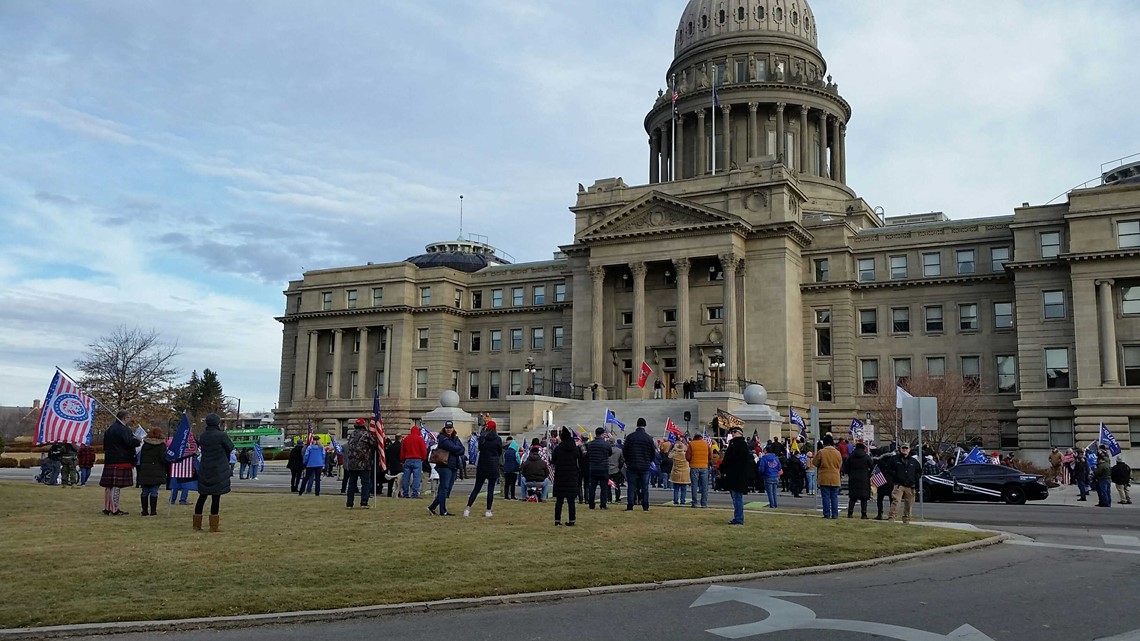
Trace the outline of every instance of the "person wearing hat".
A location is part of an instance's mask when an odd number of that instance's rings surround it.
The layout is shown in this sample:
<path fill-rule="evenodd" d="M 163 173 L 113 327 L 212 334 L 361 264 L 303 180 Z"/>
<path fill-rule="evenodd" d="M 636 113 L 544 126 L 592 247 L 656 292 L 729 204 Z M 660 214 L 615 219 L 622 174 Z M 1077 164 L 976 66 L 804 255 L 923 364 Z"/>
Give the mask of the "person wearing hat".
<path fill-rule="evenodd" d="M 921 481 L 922 473 L 921 463 L 911 455 L 909 443 L 903 443 L 900 447 L 900 452 L 892 467 L 890 475 L 894 485 L 894 491 L 887 520 L 893 522 L 900 503 L 902 504 L 902 520 L 904 524 L 909 522 L 915 499 L 915 491 Z"/>
<path fill-rule="evenodd" d="M 744 525 L 744 497 L 748 492 L 753 483 L 756 470 L 755 462 L 740 428 L 734 427 L 729 430 L 729 442 L 719 468 L 720 473 L 723 479 L 723 485 L 729 492 L 733 503 L 734 515 L 728 525 Z"/>
<path fill-rule="evenodd" d="M 871 497 L 871 483 L 870 479 L 874 462 L 867 452 L 865 444 L 861 441 L 855 444 L 854 450 L 844 462 L 842 471 L 847 475 L 849 500 L 847 511 L 847 518 L 853 518 L 855 504 L 859 502 L 861 510 L 861 519 L 865 520 L 869 518 L 867 512 L 868 501 Z"/>
<path fill-rule="evenodd" d="M 1116 463 L 1111 469 L 1111 481 L 1116 487 L 1120 504 L 1131 504 L 1129 489 L 1131 482 L 1131 469 L 1124 460 L 1122 456 L 1117 456 Z"/>
<path fill-rule="evenodd" d="M 221 495 L 230 492 L 229 456 L 234 447 L 228 435 L 220 429 L 220 417 L 212 412 L 205 418 L 206 428 L 198 439 L 198 444 L 201 457 L 198 486 L 199 495 L 194 509 L 193 526 L 194 531 L 201 531 L 204 505 L 208 496 L 211 500 L 209 523 L 210 532 L 220 532 L 219 516 Z"/>
<path fill-rule="evenodd" d="M 606 436 L 604 427 L 597 427 L 595 431 L 595 437 L 587 446 L 588 466 L 590 481 L 589 480 L 588 506 L 591 510 L 595 509 L 596 500 L 600 492 L 600 509 L 607 509 L 607 499 L 609 475 L 609 461 L 613 449 Z"/>
<path fill-rule="evenodd" d="M 168 464 L 166 460 L 166 444 L 164 432 L 159 428 L 152 428 L 148 433 L 138 454 L 138 483 L 141 489 L 140 496 L 142 516 L 156 516 L 159 491 L 160 487 L 166 484 L 168 479 Z"/>
<path fill-rule="evenodd" d="M 579 448 L 575 443 L 572 435 L 568 428 L 562 426 L 558 445 L 551 456 L 554 470 L 553 495 L 556 500 L 554 519 L 555 526 L 560 526 L 563 506 L 564 502 L 568 504 L 568 517 L 567 526 L 575 526 L 576 512 L 575 499 L 579 490 Z"/>
<path fill-rule="evenodd" d="M 823 518 L 828 519 L 838 519 L 838 499 L 841 482 L 841 469 L 843 461 L 843 457 L 834 445 L 833 438 L 830 433 L 823 437 L 822 441 L 823 445 L 814 458 L 812 464 L 817 471 L 818 486 L 822 501 Z"/>
<path fill-rule="evenodd" d="M 652 438 L 646 431 L 647 421 L 643 418 L 638 418 L 636 430 L 626 438 L 623 451 L 628 473 L 627 504 L 626 511 L 632 511 L 639 495 L 643 511 L 649 511 L 649 489 L 650 467 L 656 457 L 656 447 Z"/>
<path fill-rule="evenodd" d="M 1098 451 L 1097 460 L 1093 473 L 1094 484 L 1098 497 L 1097 507 L 1111 507 L 1111 475 L 1110 454 L 1106 446 L 1101 445 Z"/>
<path fill-rule="evenodd" d="M 469 517 L 471 508 L 485 483 L 487 487 L 487 493 L 485 517 L 491 518 L 494 499 L 495 485 L 498 480 L 500 472 L 500 458 L 503 454 L 503 442 L 497 433 L 496 423 L 491 419 L 485 422 L 485 427 L 476 440 L 476 448 L 472 450 L 473 454 L 472 458 L 476 461 L 476 479 L 466 507 L 464 511 L 464 516 Z"/>
<path fill-rule="evenodd" d="M 439 483 L 438 490 L 428 510 L 434 517 L 437 513 L 435 509 L 439 508 L 439 516 L 454 516 L 447 511 L 446 502 L 453 487 L 460 463 L 460 459 L 464 451 L 464 445 L 457 435 L 453 421 L 445 421 L 437 439 L 437 447 L 449 453 L 447 463 L 434 464 L 435 469 L 439 476 Z"/>
<path fill-rule="evenodd" d="M 374 487 L 372 476 L 374 464 L 376 460 L 378 446 L 376 436 L 366 429 L 367 425 L 365 418 L 358 418 L 344 448 L 345 470 L 345 479 L 347 483 L 346 509 L 353 509 L 359 480 L 362 509 L 370 509 L 369 501 Z"/>

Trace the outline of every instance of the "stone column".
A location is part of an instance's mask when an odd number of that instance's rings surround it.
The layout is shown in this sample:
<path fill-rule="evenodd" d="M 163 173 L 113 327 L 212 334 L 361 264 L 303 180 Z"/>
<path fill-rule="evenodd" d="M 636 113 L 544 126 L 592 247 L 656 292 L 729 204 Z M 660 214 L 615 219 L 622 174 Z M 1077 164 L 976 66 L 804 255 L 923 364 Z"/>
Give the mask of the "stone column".
<path fill-rule="evenodd" d="M 670 151 L 671 153 L 671 146 L 670 125 L 667 123 L 660 126 L 661 150 L 661 174 L 663 182 L 665 182 L 673 180 Z"/>
<path fill-rule="evenodd" d="M 341 378 L 343 347 L 343 341 L 344 329 L 335 329 L 333 338 L 334 342 L 333 355 L 332 388 L 329 399 L 339 399 L 341 396 Z"/>
<path fill-rule="evenodd" d="M 777 103 L 776 122 L 777 120 L 777 139 L 776 143 L 777 157 L 778 161 L 782 164 L 786 164 L 785 131 L 784 113 L 785 107 L 785 103 Z"/>
<path fill-rule="evenodd" d="M 674 171 L 674 180 L 685 179 L 684 166 L 684 116 L 679 113 L 676 117 L 675 156 L 673 163 Z"/>
<path fill-rule="evenodd" d="M 759 148 L 757 114 L 759 103 L 753 102 L 748 102 L 749 116 L 749 159 L 757 157 L 761 155 Z"/>
<path fill-rule="evenodd" d="M 1113 293 L 1114 280 L 1101 280 L 1096 282 L 1098 293 L 1098 315 L 1100 334 L 1100 346 L 1102 369 L 1102 384 L 1106 386 L 1119 386 L 1119 374 L 1115 324 L 1115 315 Z"/>
<path fill-rule="evenodd" d="M 687 381 L 690 376 L 690 339 L 689 280 L 691 265 L 689 258 L 677 258 L 672 261 L 676 273 L 677 283 L 677 329 L 676 333 L 677 367 L 677 375 L 682 382 Z"/>
<path fill-rule="evenodd" d="M 650 184 L 655 184 L 660 182 L 660 134 L 655 130 L 650 134 L 649 141 L 650 152 L 649 173 L 649 180 Z"/>
<path fill-rule="evenodd" d="M 841 121 L 838 125 L 837 133 L 839 152 L 839 168 L 838 180 L 845 184 L 846 182 L 846 150 L 845 146 L 846 124 Z"/>
<path fill-rule="evenodd" d="M 393 388 L 394 373 L 392 369 L 393 337 L 393 327 L 390 325 L 384 327 L 385 339 L 384 375 L 385 377 L 384 394 L 386 397 L 392 395 L 391 391 Z"/>
<path fill-rule="evenodd" d="M 830 148 L 831 156 L 830 160 L 831 168 L 831 179 L 839 182 L 840 178 L 839 145 L 839 123 L 838 118 L 832 116 L 832 134 L 834 138 Z"/>
<path fill-rule="evenodd" d="M 316 393 L 317 361 L 318 353 L 319 331 L 313 330 L 308 332 L 309 338 L 309 353 L 306 383 L 306 398 L 316 398 Z"/>
<path fill-rule="evenodd" d="M 697 119 L 697 133 L 696 137 L 697 143 L 697 164 L 695 176 L 702 176 L 708 173 L 708 159 L 707 154 L 709 147 L 707 135 L 705 110 L 696 111 Z"/>
<path fill-rule="evenodd" d="M 725 152 L 724 161 L 724 170 L 727 171 L 731 168 L 732 161 L 731 152 L 731 134 L 730 119 L 731 105 L 723 104 L 721 107 L 723 115 L 723 138 L 725 142 L 724 147 Z"/>
<path fill-rule="evenodd" d="M 647 265 L 643 262 L 635 262 L 629 265 L 633 279 L 634 300 L 633 309 L 633 369 L 635 376 L 645 358 L 645 327 L 646 323 L 645 312 L 645 279 L 647 272 Z"/>
<path fill-rule="evenodd" d="M 725 367 L 723 371 L 725 391 L 737 391 L 738 387 L 737 383 L 738 375 L 736 364 L 739 359 L 737 340 L 736 279 L 737 269 L 739 260 L 735 254 L 730 253 L 719 256 L 724 275 L 723 285 L 724 289 L 723 298 L 724 357 Z"/>
<path fill-rule="evenodd" d="M 597 384 L 602 388 L 603 374 L 603 335 L 604 331 L 603 310 L 603 288 L 605 276 L 605 266 L 596 266 L 590 268 L 592 284 L 592 320 L 591 335 L 592 339 L 591 384 Z"/>
<path fill-rule="evenodd" d="M 800 133 L 799 158 L 798 169 L 801 174 L 807 174 L 809 171 L 809 155 L 808 116 L 809 108 L 806 106 L 801 106 L 800 113 Z"/>
<path fill-rule="evenodd" d="M 827 139 L 828 133 L 828 129 L 827 122 L 828 116 L 826 111 L 821 111 L 819 122 L 819 176 L 825 178 L 829 177 L 827 162 L 827 155 L 828 143 Z"/>
<path fill-rule="evenodd" d="M 357 328 L 360 338 L 360 343 L 358 356 L 357 379 L 358 384 L 357 395 L 358 399 L 368 398 L 367 386 L 368 376 L 368 360 L 369 328 L 365 327 Z"/>

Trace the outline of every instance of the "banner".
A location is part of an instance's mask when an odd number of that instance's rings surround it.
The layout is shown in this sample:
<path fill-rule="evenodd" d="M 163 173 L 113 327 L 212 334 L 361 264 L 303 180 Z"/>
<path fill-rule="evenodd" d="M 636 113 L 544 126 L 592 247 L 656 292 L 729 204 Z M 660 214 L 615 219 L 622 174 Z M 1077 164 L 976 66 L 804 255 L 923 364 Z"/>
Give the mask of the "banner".
<path fill-rule="evenodd" d="M 727 430 L 735 428 L 744 429 L 744 421 L 738 417 L 722 409 L 717 409 L 716 414 L 717 423 L 720 428 Z"/>
<path fill-rule="evenodd" d="M 90 444 L 95 411 L 95 400 L 85 394 L 69 379 L 57 370 L 49 388 L 42 407 L 35 440 L 36 445 L 55 443 Z"/>
<path fill-rule="evenodd" d="M 643 361 L 640 368 L 638 379 L 638 384 L 639 388 L 644 388 L 650 375 L 652 374 L 652 370 L 648 364 Z"/>
<path fill-rule="evenodd" d="M 183 412 L 179 426 L 175 434 L 167 448 L 166 459 L 169 462 L 175 462 L 187 457 L 193 455 L 197 452 L 197 446 L 191 428 L 187 414 Z"/>
<path fill-rule="evenodd" d="M 1102 422 L 1100 425 L 1099 443 L 1106 445 L 1113 456 L 1120 456 L 1122 451 L 1117 441 L 1114 436 Z"/>

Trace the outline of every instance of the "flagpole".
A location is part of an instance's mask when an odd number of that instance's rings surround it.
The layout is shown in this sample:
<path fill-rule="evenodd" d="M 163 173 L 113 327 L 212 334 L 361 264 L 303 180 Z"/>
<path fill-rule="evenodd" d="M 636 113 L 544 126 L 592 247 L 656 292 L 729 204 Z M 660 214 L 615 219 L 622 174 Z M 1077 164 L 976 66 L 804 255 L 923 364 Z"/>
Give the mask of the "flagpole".
<path fill-rule="evenodd" d="M 83 387 L 78 384 L 73 377 L 61 368 L 56 366 L 57 371 L 61 373 L 66 378 L 78 389 L 82 390 L 84 394 L 96 401 L 96 403 L 109 413 L 113 417 L 117 419 L 116 412 L 92 394 L 83 389 Z"/>

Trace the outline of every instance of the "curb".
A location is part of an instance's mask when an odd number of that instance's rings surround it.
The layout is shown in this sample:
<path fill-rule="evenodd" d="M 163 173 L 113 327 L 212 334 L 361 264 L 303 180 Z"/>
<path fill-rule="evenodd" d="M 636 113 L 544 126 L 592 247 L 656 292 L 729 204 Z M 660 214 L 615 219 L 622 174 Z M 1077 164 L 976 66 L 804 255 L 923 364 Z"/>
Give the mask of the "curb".
<path fill-rule="evenodd" d="M 507 595 L 320 610 L 151 621 L 120 622 L 0 629 L 0 638 L 21 640 L 55 638 L 79 635 L 102 635 L 136 633 L 163 633 L 176 631 L 237 629 L 264 625 L 326 622 L 397 615 L 461 610 L 491 605 L 512 605 L 551 602 L 573 598 L 722 583 L 741 582 L 780 577 L 811 575 L 897 563 L 930 556 L 975 550 L 999 544 L 1013 538 L 1010 534 L 994 532 L 994 536 L 976 541 L 897 555 L 831 565 L 766 571 L 744 574 L 669 580 L 657 582 L 607 586 Z"/>

